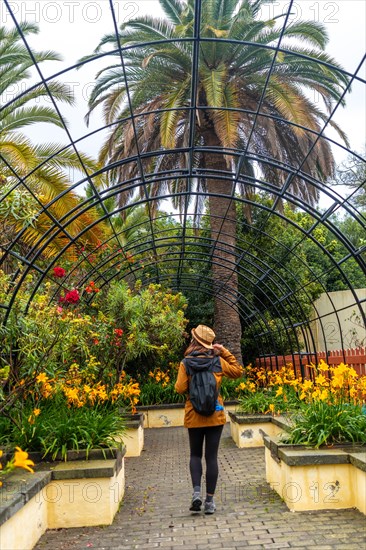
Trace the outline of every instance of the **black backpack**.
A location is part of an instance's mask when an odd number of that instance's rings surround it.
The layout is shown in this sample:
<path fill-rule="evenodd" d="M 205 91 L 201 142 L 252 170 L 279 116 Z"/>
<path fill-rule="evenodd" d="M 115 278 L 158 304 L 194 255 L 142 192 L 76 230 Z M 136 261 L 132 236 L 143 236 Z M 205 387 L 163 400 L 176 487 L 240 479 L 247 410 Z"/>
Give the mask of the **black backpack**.
<path fill-rule="evenodd" d="M 210 416 L 215 412 L 218 398 L 218 390 L 216 380 L 213 372 L 221 372 L 221 365 L 219 356 L 201 356 L 193 354 L 186 357 L 183 361 L 187 374 L 191 376 L 189 384 L 189 398 L 195 411 L 202 416 Z"/>

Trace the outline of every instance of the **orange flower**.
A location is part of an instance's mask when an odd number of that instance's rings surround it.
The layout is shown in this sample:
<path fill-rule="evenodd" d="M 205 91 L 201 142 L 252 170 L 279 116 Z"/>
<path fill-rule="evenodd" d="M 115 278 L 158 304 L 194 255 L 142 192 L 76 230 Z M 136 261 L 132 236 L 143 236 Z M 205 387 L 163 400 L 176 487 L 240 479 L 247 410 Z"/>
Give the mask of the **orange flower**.
<path fill-rule="evenodd" d="M 43 383 L 47 382 L 48 378 L 48 376 L 44 373 L 40 373 L 37 377 L 36 379 L 37 383 Z"/>
<path fill-rule="evenodd" d="M 97 293 L 101 290 L 100 289 L 96 287 L 94 281 L 90 281 L 89 285 L 86 286 L 85 291 L 88 293 Z"/>
<path fill-rule="evenodd" d="M 34 473 L 34 470 L 30 467 L 34 466 L 34 462 L 28 458 L 28 453 L 23 451 L 18 447 L 16 447 L 16 450 L 13 464 L 15 468 L 16 467 L 22 468 L 29 471 L 29 472 Z"/>

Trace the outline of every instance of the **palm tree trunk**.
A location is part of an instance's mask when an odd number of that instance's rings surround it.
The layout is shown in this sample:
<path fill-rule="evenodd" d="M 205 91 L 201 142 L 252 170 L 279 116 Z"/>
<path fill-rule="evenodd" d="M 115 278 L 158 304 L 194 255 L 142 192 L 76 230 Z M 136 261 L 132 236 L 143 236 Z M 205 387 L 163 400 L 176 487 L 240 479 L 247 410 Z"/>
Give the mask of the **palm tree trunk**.
<path fill-rule="evenodd" d="M 237 305 L 238 301 L 238 281 L 235 252 L 236 246 L 236 214 L 235 203 L 231 196 L 233 185 L 229 180 L 223 180 L 212 178 L 207 178 L 206 184 L 209 198 L 211 237 L 214 249 L 212 267 L 214 298 L 214 328 L 217 342 L 221 343 L 233 353 L 239 362 L 243 365 L 240 342 L 242 333 L 240 319 Z M 227 170 L 224 156 L 219 153 L 206 153 L 205 158 L 205 164 L 208 168 L 222 172 Z M 220 142 L 214 132 L 206 132 L 205 141 L 207 146 L 220 147 Z"/>

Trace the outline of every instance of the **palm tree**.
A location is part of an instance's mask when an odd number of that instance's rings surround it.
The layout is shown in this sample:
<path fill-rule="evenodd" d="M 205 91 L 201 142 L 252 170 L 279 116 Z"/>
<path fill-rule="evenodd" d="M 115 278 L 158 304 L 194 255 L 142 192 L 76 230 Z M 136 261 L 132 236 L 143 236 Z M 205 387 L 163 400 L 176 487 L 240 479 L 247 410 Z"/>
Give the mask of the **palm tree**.
<path fill-rule="evenodd" d="M 281 187 L 287 175 L 280 167 L 297 167 L 313 144 L 314 138 L 328 118 L 335 100 L 339 101 L 347 81 L 339 65 L 324 52 L 328 37 L 324 27 L 318 22 L 293 22 L 284 29 L 281 51 L 275 52 L 282 30 L 274 20 L 260 20 L 260 9 L 269 0 L 201 0 L 201 17 L 196 90 L 192 101 L 192 62 L 195 0 L 158 0 L 167 18 L 140 17 L 121 25 L 119 36 L 106 35 L 94 52 L 99 53 L 105 45 L 112 48 L 115 63 L 99 72 L 89 103 L 88 119 L 95 108 L 102 104 L 106 123 L 114 125 L 100 155 L 102 163 L 111 163 L 134 156 L 138 153 L 158 152 L 150 161 L 143 159 L 145 171 L 153 182 L 153 174 L 167 170 L 187 168 L 186 154 L 162 154 L 162 150 L 198 145 L 193 156 L 193 164 L 212 173 L 192 182 L 179 179 L 172 184 L 165 180 L 160 186 L 170 186 L 172 192 L 186 191 L 195 184 L 201 198 L 207 192 L 211 219 L 211 235 L 215 248 L 212 268 L 214 289 L 221 289 L 215 300 L 215 328 L 219 338 L 240 357 L 240 320 L 235 306 L 238 284 L 235 267 L 236 217 L 235 205 L 231 198 L 235 192 L 250 198 L 250 186 L 234 186 L 232 176 L 235 172 L 235 163 L 229 150 L 249 150 L 254 161 L 245 160 L 238 169 L 240 173 L 264 178 L 274 186 Z M 320 138 L 301 169 L 312 177 L 323 180 L 334 172 L 334 159 L 328 143 Z M 314 203 L 318 193 L 299 176 L 291 180 L 289 191 L 306 201 Z M 111 171 L 112 180 L 125 181 L 137 175 L 139 168 L 135 162 L 126 162 Z M 196 102 L 194 143 L 190 143 L 191 118 L 189 107 Z M 323 109 L 309 99 L 309 92 L 315 92 L 323 99 Z M 125 82 L 125 74 L 134 117 L 131 121 Z M 150 195 L 159 196 L 158 183 L 150 184 Z M 120 62 L 119 43 L 123 46 L 124 76 Z M 176 205 L 184 207 L 185 196 L 180 195 L 175 200 Z M 120 195 L 120 202 L 129 200 L 130 196 L 127 192 Z M 345 139 L 341 130 L 331 122 L 337 132 Z M 226 179 L 220 179 L 214 174 L 226 174 Z"/>
<path fill-rule="evenodd" d="M 8 100 L 0 110 L 0 213 L 1 243 L 4 248 L 8 248 L 18 232 L 22 233 L 20 243 L 25 251 L 33 243 L 42 244 L 42 237 L 53 225 L 49 215 L 42 211 L 43 206 L 48 207 L 48 213 L 57 220 L 67 220 L 68 213 L 80 204 L 80 197 L 70 190 L 70 180 L 66 171 L 71 169 L 80 170 L 80 160 L 75 151 L 55 143 L 35 145 L 20 131 L 25 127 L 39 123 L 48 123 L 63 128 L 63 124 L 55 109 L 45 104 L 38 104 L 40 99 L 48 97 L 48 92 L 42 84 L 21 92 L 30 76 L 33 62 L 17 31 L 0 27 L 0 95 Z M 49 91 L 56 100 L 69 104 L 73 104 L 73 97 L 68 86 L 52 80 L 48 85 Z M 66 227 L 70 235 L 75 236 L 95 219 L 95 215 L 91 212 L 82 215 Z M 61 231 L 46 248 L 44 255 L 51 256 L 66 245 L 68 237 Z M 59 55 L 50 51 L 33 53 L 38 63 L 60 59 Z M 89 243 L 95 245 L 101 237 L 101 229 L 86 232 L 83 244 Z M 21 23 L 20 28 L 25 36 L 39 31 L 35 24 Z M 97 163 L 85 155 L 79 154 L 84 166 L 94 172 Z M 13 100 L 14 90 L 20 90 Z M 24 184 L 19 184 L 19 179 L 24 179 Z"/>

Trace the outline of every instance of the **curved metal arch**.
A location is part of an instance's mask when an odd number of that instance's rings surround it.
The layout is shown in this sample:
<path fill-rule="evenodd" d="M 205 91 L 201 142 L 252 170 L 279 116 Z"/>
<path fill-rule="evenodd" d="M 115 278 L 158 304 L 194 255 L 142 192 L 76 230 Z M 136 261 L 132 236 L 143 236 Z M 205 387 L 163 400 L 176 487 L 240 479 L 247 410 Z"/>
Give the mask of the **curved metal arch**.
<path fill-rule="evenodd" d="M 270 280 L 271 278 L 273 282 L 278 288 L 281 292 L 283 297 L 283 291 L 276 280 L 273 277 L 271 273 L 271 266 L 264 261 L 265 260 L 260 260 L 250 254 L 250 256 L 257 260 L 257 264 L 252 263 L 251 265 L 256 265 L 257 269 L 260 269 Z M 291 296 L 299 310 L 302 314 L 302 322 L 297 325 L 301 326 L 307 323 L 307 319 L 305 313 L 303 312 L 301 304 L 297 301 L 296 293 L 302 289 L 308 296 L 310 302 L 311 300 L 310 296 L 307 293 L 306 288 L 297 286 L 298 287 L 292 290 L 286 299 L 287 299 Z M 205 247 L 210 248 L 213 242 L 210 238 L 204 237 L 201 239 L 196 237 L 193 243 L 188 242 L 187 246 L 201 247 Z M 194 259 L 197 261 L 196 255 L 200 255 L 204 258 L 206 254 L 197 252 L 189 257 L 187 253 L 187 261 Z M 164 238 L 157 237 L 156 241 L 158 248 L 164 247 Z M 174 261 L 177 261 L 176 257 L 179 252 L 173 252 L 169 253 L 165 253 L 165 257 L 170 255 L 174 256 Z M 112 275 L 109 280 L 109 281 L 103 281 L 101 287 L 108 284 L 114 277 L 114 275 Z M 281 276 L 280 281 L 291 291 L 291 289 L 286 281 L 284 281 Z M 171 243 L 171 237 L 169 237 L 169 244 L 173 246 L 176 245 L 180 245 L 179 241 Z M 133 242 L 131 242 L 128 250 L 134 252 Z M 198 242 L 196 242 L 200 240 L 208 241 L 208 244 L 202 244 L 202 245 Z M 298 280 L 296 276 L 292 273 L 292 278 L 296 281 L 298 286 Z M 140 253 L 148 252 L 152 249 L 147 248 L 147 249 L 140 251 Z M 250 284 L 255 286 L 255 280 L 254 282 L 248 278 Z M 274 241 L 275 239 L 271 236 L 267 234 L 265 235 Z M 279 245 L 284 247 L 288 250 L 283 244 L 278 241 L 277 242 Z M 239 277 L 240 275 L 241 268 L 239 264 L 238 275 Z M 126 273 L 121 273 L 120 279 L 124 277 Z M 262 264 L 266 267 L 263 269 L 258 266 Z M 305 267 L 305 263 L 302 259 L 298 258 L 304 265 Z M 180 288 L 179 284 L 174 286 L 179 290 Z M 158 244 L 160 240 L 163 240 L 162 245 Z M 120 260 L 116 260 L 116 264 L 120 264 Z M 270 292 L 274 294 L 273 290 L 274 289 L 270 288 Z M 267 299 L 270 299 L 269 295 L 265 295 Z M 141 270 L 138 267 L 134 272 Z M 114 265 L 113 265 L 108 268 L 113 269 Z M 333 303 L 333 308 L 336 313 L 336 311 Z M 105 262 L 106 263 L 110 260 L 106 259 Z M 288 305 L 293 305 L 290 301 Z M 283 299 L 279 298 L 280 303 Z M 269 255 L 272 260 L 275 259 Z M 198 261 L 204 261 L 202 258 Z M 201 285 L 199 283 L 198 287 L 199 289 Z M 221 294 L 217 291 L 218 296 Z M 160 260 L 165 262 L 168 260 Z M 287 268 L 284 270 L 288 272 Z M 236 248 L 240 251 L 239 247 Z M 262 276 L 258 279 L 261 280 Z M 277 308 L 275 301 L 274 304 Z M 166 230 L 168 232 L 172 230 Z M 137 241 L 137 246 L 139 244 Z M 84 284 L 86 282 L 84 279 Z M 263 292 L 263 289 L 260 290 Z M 242 319 L 245 321 L 245 318 Z M 172 281 L 174 280 L 172 277 Z"/>
<path fill-rule="evenodd" d="M 257 155 L 257 162 L 273 162 L 274 167 L 283 171 L 287 171 L 288 176 L 285 185 L 280 188 L 272 189 L 270 182 L 266 183 L 257 179 L 249 184 L 260 191 L 269 192 L 275 197 L 272 207 L 267 208 L 253 201 L 235 198 L 232 192 L 231 200 L 242 204 L 249 204 L 256 208 L 266 211 L 269 219 L 274 215 L 279 216 L 288 223 L 294 223 L 285 216 L 278 214 L 275 210 L 278 200 L 283 199 L 291 203 L 310 215 L 315 222 L 305 231 L 297 225 L 296 229 L 301 231 L 302 238 L 294 244 L 293 248 L 289 253 L 297 255 L 296 250 L 306 239 L 310 239 L 329 259 L 331 263 L 329 270 L 337 269 L 347 285 L 353 293 L 355 301 L 359 305 L 361 312 L 363 301 L 358 299 L 351 284 L 346 272 L 342 266 L 350 259 L 354 259 L 366 275 L 366 262 L 362 256 L 366 248 L 365 246 L 356 247 L 347 237 L 338 230 L 331 218 L 332 214 L 339 208 L 343 208 L 361 227 L 365 228 L 365 216 L 350 203 L 350 195 L 344 198 L 337 195 L 334 190 L 330 189 L 325 190 L 324 185 L 301 171 L 301 167 L 305 161 L 306 156 L 299 168 L 291 167 L 287 170 L 277 159 L 259 159 Z M 90 174 L 85 170 L 86 178 L 83 180 L 89 182 L 93 190 L 93 197 L 77 206 L 62 219 L 50 220 L 54 224 L 50 229 L 49 234 L 40 240 L 43 244 L 40 252 L 35 246 L 25 258 L 16 253 L 16 243 L 21 240 L 21 235 L 18 235 L 11 245 L 12 249 L 5 252 L 20 260 L 26 268 L 27 273 L 34 270 L 40 275 L 38 284 L 47 277 L 52 266 L 66 254 L 70 247 L 77 243 L 86 231 L 97 224 L 105 221 L 110 224 L 112 231 L 114 231 L 113 225 L 110 218 L 122 209 L 115 210 L 111 213 L 107 212 L 104 206 L 104 201 L 114 195 L 118 194 L 120 187 L 116 185 L 116 190 L 108 189 L 105 193 L 98 190 L 93 183 L 96 174 Z M 192 177 L 220 177 L 212 171 L 192 170 L 193 162 L 193 152 L 199 150 L 194 144 L 194 115 L 196 109 L 202 109 L 195 103 L 195 99 L 189 108 L 191 120 L 191 128 L 189 145 L 185 152 L 189 154 L 190 161 L 188 163 L 187 173 L 183 175 L 180 171 L 179 177 L 185 177 L 187 182 L 187 192 L 182 194 L 185 201 L 185 206 L 183 218 L 183 229 L 178 246 L 180 246 L 180 261 L 179 276 L 183 275 L 183 280 L 178 283 L 184 285 L 184 261 L 192 259 L 188 253 L 188 249 L 192 244 L 187 237 L 187 221 L 189 217 L 188 198 L 196 193 L 190 187 Z M 59 232 L 66 234 L 71 220 L 76 220 L 81 213 L 89 211 L 96 206 L 100 206 L 105 214 L 74 237 L 69 235 L 69 241 L 56 257 L 51 259 L 45 268 L 39 267 L 38 262 L 42 257 L 42 252 Z M 297 197 L 289 192 L 289 186 L 294 175 L 298 175 L 315 186 L 334 201 L 327 211 L 322 213 Z M 131 184 L 132 188 L 137 190 L 143 187 L 145 192 L 145 200 L 140 202 L 149 208 L 154 197 L 150 197 L 147 191 L 146 184 L 151 184 L 168 177 L 173 180 L 174 173 L 169 174 L 163 172 L 159 174 L 152 174 L 150 179 L 142 164 L 143 160 L 149 156 L 159 155 L 163 153 L 156 151 L 143 156 L 139 151 L 135 158 L 124 159 L 124 162 L 137 162 L 139 166 L 139 174 Z M 313 233 L 320 224 L 329 230 L 343 246 L 348 253 L 342 258 L 336 261 L 320 242 L 319 243 Z M 199 42 L 212 42 L 216 39 L 207 39 L 200 36 L 200 2 L 195 3 L 195 24 L 193 36 L 185 40 L 192 42 L 193 48 L 196 52 L 196 56 L 192 53 L 193 80 L 191 97 L 195 98 L 195 85 L 194 80 L 197 76 L 198 58 L 197 54 Z M 120 46 L 113 52 L 104 52 L 83 63 L 78 64 L 68 68 L 45 79 L 39 70 L 41 81 L 34 86 L 44 85 L 47 89 L 47 83 L 77 67 L 103 57 L 115 54 L 120 55 L 122 67 L 124 63 L 123 54 L 127 48 Z M 245 254 L 250 255 L 253 260 L 251 264 L 259 271 L 261 262 L 255 263 L 254 254 L 250 253 L 251 248 L 259 250 L 255 241 L 256 235 L 265 234 L 264 227 L 265 221 L 263 221 L 262 227 L 256 228 L 256 233 L 253 234 L 254 241 L 249 244 L 249 248 L 235 247 L 235 257 L 243 260 Z M 282 308 L 283 289 L 276 279 L 276 259 L 271 256 L 265 276 L 268 277 L 268 281 L 273 282 L 280 292 L 275 298 L 275 308 Z M 250 138 L 244 151 L 231 151 L 230 153 L 238 159 L 234 189 L 237 184 L 248 184 L 248 178 L 240 174 L 240 164 L 244 158 L 248 158 L 250 154 L 249 147 Z M 273 65 L 279 52 L 284 52 L 290 55 L 298 55 L 298 57 L 305 57 L 280 47 L 281 39 L 276 46 L 263 46 L 273 51 L 274 55 L 272 61 Z M 302 128 L 310 133 L 314 134 L 315 142 L 320 139 L 325 139 L 343 149 L 349 151 L 349 149 L 322 134 L 324 129 L 320 132 L 313 132 L 307 128 Z M 65 147 L 73 147 L 78 154 L 78 147 L 82 140 L 96 133 L 92 132 L 83 136 L 76 141 L 72 140 L 71 134 L 65 130 L 71 142 Z M 96 266 L 90 261 L 90 273 L 97 272 L 99 277 L 103 279 L 105 274 L 112 268 L 103 271 L 103 266 Z M 346 71 L 341 71 L 343 75 L 348 76 L 350 82 L 357 81 L 365 84 L 365 80 L 360 77 L 357 70 L 354 74 Z M 149 215 L 152 241 L 151 246 L 155 247 L 155 240 L 160 241 L 159 233 L 153 227 L 151 217 Z M 117 24 L 113 10 L 113 2 L 110 1 L 112 12 L 115 33 L 118 41 L 118 31 Z M 240 45 L 253 46 L 257 47 L 261 45 L 248 42 L 227 40 L 227 42 L 236 42 Z M 238 277 L 245 277 L 241 272 L 240 260 L 233 267 L 238 271 Z M 223 179 L 232 183 L 233 173 L 228 172 Z M 41 205 L 42 211 L 47 215 L 52 214 L 48 211 L 49 205 Z M 164 151 L 165 154 L 181 154 L 177 148 L 169 151 Z M 76 184 L 70 186 L 70 190 L 80 188 L 82 184 L 79 180 Z M 16 185 L 23 185 L 27 189 L 26 178 L 22 178 Z M 296 300 L 296 294 L 300 289 L 296 288 L 292 290 L 290 296 Z M 134 113 L 130 102 L 131 115 L 126 121 L 139 116 Z M 267 116 L 260 112 L 260 101 L 256 112 L 252 115 Z M 213 258 L 213 254 L 203 254 L 206 262 Z M 245 320 L 245 312 L 239 303 L 243 321 Z M 319 275 L 313 274 L 315 280 L 320 279 L 326 272 Z M 110 238 L 118 241 L 118 231 Z M 146 47 L 148 43 L 130 46 L 133 47 Z M 325 127 L 332 118 L 333 111 L 326 122 Z M 290 122 L 283 119 L 279 119 L 282 123 L 291 124 Z M 168 198 L 173 195 L 165 194 L 160 198 Z M 203 148 L 204 153 L 210 152 L 210 148 Z M 267 75 L 267 83 L 271 75 L 270 69 Z M 5 0 L 6 4 L 11 12 L 10 4 Z M 268 287 L 270 295 L 275 291 Z M 80 168 L 82 172 L 85 167 L 81 163 Z M 289 7 L 286 17 L 287 21 L 290 11 Z M 221 240 L 218 238 L 215 242 L 219 245 Z M 165 278 L 169 276 L 161 273 L 161 277 Z M 286 25 L 285 21 L 282 30 L 282 35 Z M 222 155 L 229 152 L 221 150 Z M 330 65 L 323 62 L 318 62 L 319 64 Z M 114 169 L 110 165 L 106 170 Z M 130 269 L 131 276 L 135 270 Z M 253 122 L 252 131 L 256 128 Z M 266 86 L 264 86 L 262 98 L 264 94 Z M 0 304 L 0 308 L 4 308 L 4 304 Z M 282 315 L 280 315 L 281 323 L 283 320 Z M 270 334 L 270 330 L 267 326 L 268 334 Z M 103 126 L 99 131 L 108 126 Z M 285 301 L 290 298 L 285 296 Z M 224 198 L 230 199 L 229 195 Z M 359 154 L 354 156 L 360 158 Z M 58 196 L 55 201 L 60 200 Z M 40 169 L 39 165 L 35 170 Z M 128 81 L 126 85 L 128 90 Z M 305 288 L 301 289 L 307 292 Z M 14 16 L 14 24 L 16 20 Z M 28 48 L 25 38 L 25 43 Z"/>
<path fill-rule="evenodd" d="M 298 230 L 300 229 L 308 238 L 309 236 L 306 232 L 305 233 L 303 229 L 298 226 L 296 226 Z M 289 222 L 289 220 L 286 218 L 282 216 L 280 216 L 284 219 L 288 222 Z M 319 242 L 318 244 L 317 241 L 313 239 L 315 243 L 317 243 L 319 247 Z M 248 253 L 248 250 L 246 250 L 246 253 Z M 290 224 L 291 223 L 294 223 L 292 222 L 290 220 Z M 31 265 L 28 267 L 32 268 Z M 348 281 L 348 286 L 350 286 L 349 283 Z M 331 256 L 329 257 L 333 260 Z M 342 275 L 344 274 L 341 271 Z M 294 225 L 296 225 L 295 223 Z M 34 265 L 33 266 L 34 268 Z"/>
<path fill-rule="evenodd" d="M 66 229 L 67 225 L 76 219 L 82 213 L 86 212 L 90 208 L 92 208 L 98 204 L 98 202 L 92 203 L 93 197 L 87 199 L 82 203 L 69 212 L 65 217 L 69 218 L 64 226 L 57 223 L 58 230 L 66 233 Z M 347 239 L 331 224 L 327 224 L 329 230 L 333 232 L 335 235 L 350 252 L 354 254 L 355 250 L 351 242 Z M 274 212 L 275 215 L 279 215 L 281 218 L 294 225 L 308 237 L 311 238 L 310 232 L 314 230 L 314 225 L 309 231 L 305 231 L 299 226 L 278 212 Z M 112 215 L 109 213 L 103 217 L 102 217 L 89 226 L 84 229 L 82 233 L 85 232 L 98 223 L 102 220 L 110 217 Z M 253 205 L 258 206 L 270 212 L 270 209 L 257 203 L 252 203 Z M 44 248 L 51 242 L 55 235 L 53 233 L 48 241 L 44 244 Z M 71 246 L 80 235 L 76 238 L 70 238 L 70 243 L 66 246 Z M 51 227 L 45 235 L 46 236 L 48 232 L 51 234 L 55 228 Z M 302 204 L 302 208 L 306 213 L 309 209 L 309 207 L 304 208 L 304 204 Z M 262 182 L 258 180 L 258 187 L 262 188 Z M 110 193 L 104 198 L 106 199 L 111 197 L 113 195 Z M 85 203 L 90 205 L 86 208 L 81 208 Z M 76 212 L 75 216 L 70 216 L 73 210 Z M 321 218 L 322 217 L 318 216 L 317 224 L 320 222 Z M 166 195 L 161 198 L 168 198 L 172 195 Z M 140 186 L 140 182 L 135 184 L 136 188 Z M 363 259 L 359 257 L 358 261 L 362 261 L 363 264 Z M 117 188 L 114 194 L 118 194 L 118 190 Z M 215 177 L 219 177 L 219 175 L 215 173 Z M 238 201 L 242 201 L 241 199 L 234 199 Z M 141 204 L 145 203 L 142 200 L 140 203 Z M 118 211 L 113 211 L 113 215 Z M 191 195 L 198 194 L 196 193 L 191 193 Z M 317 239 L 313 239 L 315 243 Z M 324 253 L 328 253 L 323 249 Z M 42 251 L 42 248 L 39 253 L 39 255 Z M 322 221 L 325 225 L 323 218 Z M 248 201 L 243 201 L 244 202 L 250 202 Z M 180 174 L 181 178 L 183 176 Z M 42 213 L 44 210 L 42 208 Z M 313 211 L 312 214 L 314 216 Z M 271 191 L 274 192 L 275 190 Z"/>
<path fill-rule="evenodd" d="M 285 331 L 287 327 L 283 320 L 283 316 L 279 310 L 278 311 L 279 315 L 282 321 L 284 328 Z M 288 315 L 287 311 L 284 307 L 284 314 L 288 317 L 289 325 L 291 324 L 291 321 Z M 298 301 L 297 303 L 296 294 L 295 297 L 295 301 L 300 310 L 302 309 Z M 275 295 L 273 288 L 269 289 L 271 293 Z M 173 252 L 170 254 L 176 256 L 176 252 Z M 168 261 L 170 261 L 165 259 L 160 261 L 164 262 Z M 302 325 L 305 321 L 305 316 L 303 316 L 303 320 L 304 318 Z M 205 260 L 203 259 L 198 260 L 204 262 Z M 250 283 L 253 284 L 253 280 L 250 280 Z M 108 281 L 105 281 L 104 284 L 108 284 Z M 277 286 L 279 284 L 278 283 L 274 281 Z M 296 333 L 294 331 L 294 335 L 297 337 Z M 291 342 L 289 338 L 289 343 L 291 346 Z M 205 255 L 201 254 L 204 259 Z M 197 242 L 194 246 L 198 246 Z M 123 274 L 121 274 L 121 278 L 123 278 Z M 165 255 L 168 257 L 169 253 Z M 268 294 L 267 296 L 267 300 L 269 298 Z M 160 245 L 164 247 L 164 244 Z M 179 287 L 176 289 L 179 290 Z M 277 306 L 274 307 L 277 309 Z M 176 243 L 174 244 L 178 244 L 180 243 Z M 289 304 L 291 305 L 290 301 Z M 173 244 L 175 243 L 170 243 Z M 160 246 L 159 244 L 158 247 Z M 185 280 L 185 275 L 184 278 Z M 304 332 L 303 335 L 304 337 Z"/>
<path fill-rule="evenodd" d="M 268 327 L 268 330 L 264 333 L 265 335 L 267 345 L 275 346 L 275 342 L 272 331 Z M 268 325 L 268 321 L 262 317 L 261 313 L 259 311 L 256 320 L 260 326 L 262 322 L 264 325 Z M 202 288 L 203 293 L 211 296 L 209 288 L 212 279 L 208 279 L 205 281 L 208 285 Z M 180 288 L 183 293 L 191 290 L 195 290 L 196 286 L 189 286 L 185 284 Z M 239 303 L 239 313 L 245 313 L 245 303 Z M 225 297 L 220 296 L 220 300 L 224 303 L 228 303 Z M 189 277 L 185 280 L 196 282 L 196 279 L 192 277 Z M 152 281 L 145 281 L 147 286 Z M 260 348 L 258 348 L 258 354 L 260 354 Z M 165 279 L 163 275 L 163 282 Z M 170 282 L 170 279 L 167 280 Z M 230 305 L 230 303 L 227 304 Z"/>
<path fill-rule="evenodd" d="M 275 347 L 275 341 L 272 336 L 273 332 L 268 325 L 268 320 L 264 318 L 262 312 L 256 310 L 257 323 L 258 321 L 258 316 L 267 328 L 263 333 L 268 341 L 268 343 Z M 227 305 L 232 306 L 237 304 L 235 295 L 231 301 L 229 295 L 223 296 L 219 294 L 218 298 L 222 303 L 226 303 Z M 245 302 L 241 301 L 238 305 L 239 310 L 242 315 L 242 319 L 246 317 L 243 317 L 246 309 Z M 142 285 L 147 286 L 151 283 L 151 279 L 142 280 Z M 184 292 L 187 288 L 184 284 L 179 288 L 175 288 L 175 290 Z M 201 290 L 202 292 L 212 296 L 211 291 L 204 287 Z M 168 274 L 167 276 L 162 275 L 163 279 L 168 281 L 170 284 L 172 281 Z M 209 287 L 212 287 L 212 279 L 210 278 L 205 280 Z M 188 279 L 196 281 L 196 279 L 188 275 Z M 204 262 L 204 259 L 197 259 L 195 261 Z M 182 279 L 185 283 L 186 276 Z M 257 302 L 262 302 L 259 298 Z M 286 329 L 285 325 L 284 327 L 285 331 Z M 163 264 L 165 261 L 163 259 Z M 283 323 L 282 318 L 281 321 Z"/>
<path fill-rule="evenodd" d="M 90 208 L 98 205 L 107 199 L 114 195 L 117 195 L 120 191 L 119 185 L 117 185 L 114 193 L 109 192 L 114 188 L 111 188 L 104 193 L 109 193 L 103 198 L 104 191 L 101 192 L 87 199 L 68 212 L 69 213 L 63 217 L 69 219 L 68 223 L 72 223 L 77 218 L 79 214 L 87 211 L 88 210 L 81 207 L 86 203 L 90 203 Z M 62 225 L 60 222 L 62 222 L 63 218 L 55 221 L 55 225 L 62 231 L 72 240 L 74 239 L 67 233 L 67 224 Z M 326 220 L 329 216 L 334 211 L 334 207 L 327 212 L 322 215 L 314 224 L 313 230 L 316 226 L 321 220 L 325 225 Z M 52 201 L 48 205 L 48 207 L 57 202 L 61 196 L 68 194 L 68 190 L 66 190 L 59 195 Z M 281 189 L 273 187 L 270 192 L 274 194 L 278 194 L 278 196 L 282 196 Z M 259 189 L 265 190 L 263 181 L 257 180 L 256 185 Z M 301 207 L 306 211 L 312 211 L 312 215 L 314 215 L 314 208 L 313 210 L 309 204 L 305 209 L 304 207 L 304 203 L 301 203 Z M 13 244 L 16 244 L 17 240 L 20 239 L 25 230 L 19 232 L 13 241 Z M 39 239 L 42 240 L 46 237 L 48 233 L 51 234 L 55 227 L 50 227 L 48 231 Z M 140 188 L 141 182 L 137 181 L 132 187 Z M 42 206 L 40 213 L 47 212 L 47 206 Z M 333 224 L 327 224 L 329 229 L 334 233 Z M 45 246 L 46 246 L 53 240 L 53 234 L 50 239 L 46 241 Z M 345 209 L 349 212 L 355 208 L 350 208 L 346 205 Z M 101 217 L 100 219 L 106 219 L 112 215 L 108 213 L 105 217 Z M 80 185 L 80 182 L 78 182 L 71 187 L 74 188 Z M 290 200 L 290 196 L 286 195 L 283 197 L 287 200 Z M 347 243 L 347 248 L 350 249 L 351 242 Z M 90 179 L 82 179 L 81 184 Z M 71 217 L 69 216 L 74 212 L 76 212 L 76 215 Z M 221 174 L 216 174 L 215 177 L 222 177 Z M 299 201 L 294 197 L 293 201 L 297 203 Z M 338 231 L 338 238 L 343 238 Z M 128 190 L 131 186 L 127 186 L 123 188 Z M 91 204 L 93 199 L 97 199 L 95 203 Z M 190 192 L 191 197 L 192 196 L 197 193 Z M 174 179 L 174 172 L 171 176 L 172 179 Z M 183 177 L 180 171 L 179 173 L 180 177 Z M 91 178 L 93 178 L 95 174 L 91 174 Z M 166 175 L 160 176 L 165 179 Z M 169 198 L 168 194 L 165 198 Z M 156 175 L 156 181 L 158 178 Z M 355 253 L 354 249 L 352 252 Z M 116 213 L 114 211 L 112 214 Z M 37 241 L 37 246 L 39 244 Z M 32 196 L 34 195 L 32 192 Z"/>
<path fill-rule="evenodd" d="M 268 347 L 275 350 L 277 346 L 274 335 L 277 331 L 280 336 L 283 333 L 278 329 L 273 330 L 273 328 L 269 326 L 268 321 L 258 309 L 256 312 L 251 314 L 255 316 L 255 321 L 261 329 L 257 334 Z M 292 325 L 283 328 L 286 334 L 290 348 L 290 353 L 294 358 L 301 348 L 296 331 L 296 327 Z M 183 283 L 179 290 L 183 293 L 192 289 L 196 290 L 196 286 L 191 287 L 186 285 L 186 281 L 187 277 L 184 277 L 182 281 Z M 245 302 L 239 302 L 238 307 L 242 319 L 246 317 L 245 308 Z M 293 348 L 289 333 L 291 331 L 298 343 L 298 348 Z M 315 350 L 311 354 L 317 356 L 314 338 L 310 330 L 310 339 L 312 342 L 312 346 L 310 349 Z M 230 305 L 230 302 L 227 302 L 227 296 L 224 298 L 219 295 L 219 300 Z M 210 291 L 206 287 L 202 287 L 201 291 L 206 294 L 210 295 Z M 258 350 L 258 356 L 261 356 L 261 348 L 257 340 L 256 342 L 256 346 Z M 147 285 L 152 282 L 146 279 L 145 284 Z M 171 282 L 170 276 L 166 276 L 169 283 Z M 309 350 L 303 353 L 309 356 Z M 195 278 L 188 276 L 188 278 L 196 281 Z M 303 370 L 301 366 L 301 374 L 304 375 Z M 163 276 L 162 275 L 164 281 L 164 274 Z M 281 321 L 283 323 L 282 318 Z"/>

